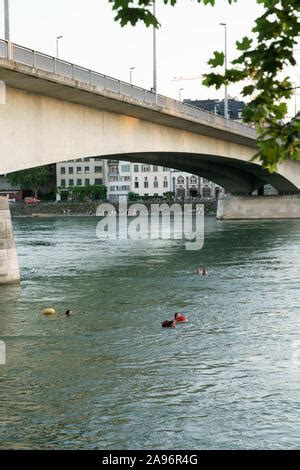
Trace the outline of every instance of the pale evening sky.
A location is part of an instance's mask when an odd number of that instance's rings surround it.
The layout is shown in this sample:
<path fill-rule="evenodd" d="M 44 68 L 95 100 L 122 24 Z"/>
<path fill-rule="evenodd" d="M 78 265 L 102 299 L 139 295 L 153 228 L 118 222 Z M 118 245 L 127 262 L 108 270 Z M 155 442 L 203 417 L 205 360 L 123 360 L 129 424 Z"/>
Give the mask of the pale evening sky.
<path fill-rule="evenodd" d="M 115 22 L 111 4 L 106 0 L 10 0 L 11 10 L 11 38 L 14 42 L 55 56 L 56 36 L 63 35 L 59 45 L 61 58 L 129 82 L 129 68 L 134 67 L 133 82 L 137 85 L 150 89 L 152 85 L 152 30 L 141 24 L 135 27 L 127 26 L 123 28 Z M 228 26 L 228 60 L 235 58 L 235 40 L 249 34 L 254 20 L 262 10 L 254 0 L 239 0 L 237 4 L 229 6 L 227 0 L 216 0 L 216 7 L 199 5 L 196 0 L 180 0 L 176 7 L 164 6 L 162 0 L 157 0 L 157 15 L 162 26 L 157 34 L 158 92 L 178 99 L 178 89 L 183 87 L 182 98 L 203 99 L 216 97 L 223 98 L 223 90 L 216 91 L 203 86 L 199 80 L 172 81 L 172 77 L 196 77 L 209 70 L 207 63 L 214 50 L 222 50 L 224 46 L 224 28 L 218 25 L 224 21 Z M 239 87 L 231 86 L 229 92 L 231 96 L 239 96 Z M 1 17 L 3 21 L 3 6 L 4 0 L 0 0 Z M 3 37 L 3 22 L 0 21 L 0 36 Z M 300 83 L 300 74 L 292 78 Z"/>

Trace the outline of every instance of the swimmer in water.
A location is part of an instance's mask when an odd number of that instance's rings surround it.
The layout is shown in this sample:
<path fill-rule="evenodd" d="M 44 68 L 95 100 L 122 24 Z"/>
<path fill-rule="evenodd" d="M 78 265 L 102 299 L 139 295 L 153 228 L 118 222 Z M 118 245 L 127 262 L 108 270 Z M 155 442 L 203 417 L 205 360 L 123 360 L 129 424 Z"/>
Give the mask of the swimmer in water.
<path fill-rule="evenodd" d="M 68 316 L 72 316 L 73 314 L 74 313 L 70 310 L 66 310 L 65 315 Z"/>
<path fill-rule="evenodd" d="M 172 328 L 176 327 L 176 321 L 174 320 L 166 320 L 162 322 L 162 327 L 165 328 Z"/>
<path fill-rule="evenodd" d="M 188 319 L 182 314 L 178 312 L 176 314 L 175 312 L 174 318 L 177 323 L 180 322 L 188 322 Z"/>
<path fill-rule="evenodd" d="M 208 270 L 205 268 L 197 268 L 193 273 L 197 275 L 199 275 L 203 276 L 208 275 Z"/>

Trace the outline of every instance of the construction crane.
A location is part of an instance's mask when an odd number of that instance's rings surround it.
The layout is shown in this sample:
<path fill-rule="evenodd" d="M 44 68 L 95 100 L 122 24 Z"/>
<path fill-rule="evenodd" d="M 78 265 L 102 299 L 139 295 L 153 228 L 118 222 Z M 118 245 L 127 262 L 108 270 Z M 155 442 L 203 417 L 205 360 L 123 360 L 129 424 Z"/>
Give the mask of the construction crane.
<path fill-rule="evenodd" d="M 172 81 L 176 81 L 191 80 L 198 80 L 202 78 L 202 76 L 199 76 L 195 77 L 172 77 L 174 78 L 170 80 Z M 179 94 L 179 101 L 181 101 L 181 93 L 183 90 L 183 88 L 182 88 L 178 90 Z"/>
<path fill-rule="evenodd" d="M 204 76 L 200 75 L 202 76 L 192 77 L 172 77 L 174 78 L 170 80 L 172 81 L 176 81 L 189 80 L 197 80 L 202 78 Z"/>

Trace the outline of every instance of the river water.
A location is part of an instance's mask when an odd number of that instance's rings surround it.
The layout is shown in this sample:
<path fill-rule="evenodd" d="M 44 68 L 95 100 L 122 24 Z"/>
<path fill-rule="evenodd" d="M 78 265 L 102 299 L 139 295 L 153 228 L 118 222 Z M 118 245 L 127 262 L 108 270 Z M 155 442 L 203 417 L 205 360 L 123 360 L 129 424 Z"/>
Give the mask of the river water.
<path fill-rule="evenodd" d="M 300 449 L 300 417 L 299 412 L 300 384 L 300 254 L 300 221 L 217 221 L 211 217 L 207 217 L 205 245 L 201 251 L 185 251 L 183 241 L 110 241 L 97 239 L 95 231 L 97 220 L 94 216 L 44 219 L 14 218 L 14 228 L 23 280 L 20 286 L 0 287 L 0 339 L 6 342 L 8 364 L 0 367 L 0 448 L 17 449 Z M 188 315 L 191 323 L 178 325 L 176 329 L 161 329 L 161 322 L 180 310 Z M 192 275 L 193 268 L 206 265 L 210 271 L 207 279 Z M 55 318 L 47 318 L 40 313 L 46 306 L 54 306 L 58 313 Z M 62 314 L 68 307 L 77 313 L 69 319 Z"/>

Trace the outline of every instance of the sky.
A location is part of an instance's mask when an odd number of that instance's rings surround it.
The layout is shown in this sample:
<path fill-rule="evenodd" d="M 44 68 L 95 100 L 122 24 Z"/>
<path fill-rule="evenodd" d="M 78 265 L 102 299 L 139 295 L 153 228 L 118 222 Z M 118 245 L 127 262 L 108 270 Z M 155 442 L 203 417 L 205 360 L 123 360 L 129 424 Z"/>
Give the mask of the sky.
<path fill-rule="evenodd" d="M 152 29 L 140 24 L 136 27 L 128 26 L 122 28 L 114 19 L 115 14 L 108 0 L 10 0 L 11 20 L 11 40 L 15 43 L 53 55 L 56 53 L 56 37 L 62 34 L 63 38 L 59 42 L 59 54 L 61 58 L 125 81 L 129 81 L 129 68 L 135 67 L 132 74 L 134 84 L 148 89 L 152 88 Z M 224 50 L 224 27 L 220 26 L 220 22 L 227 23 L 228 37 L 228 61 L 236 58 L 235 41 L 250 33 L 255 20 L 263 10 L 254 0 L 239 0 L 237 4 L 229 5 L 227 0 L 216 0 L 216 6 L 198 4 L 196 0 L 180 0 L 176 7 L 165 6 L 162 0 L 157 0 L 157 16 L 161 24 L 157 37 L 158 93 L 178 99 L 180 87 L 182 98 L 192 99 L 223 98 L 225 91 L 204 87 L 201 83 L 201 79 L 173 81 L 174 77 L 185 77 L 190 78 L 199 77 L 210 70 L 207 63 L 215 50 Z M 229 86 L 229 96 L 240 98 L 240 86 Z M 3 25 L 3 6 L 4 0 L 0 0 L 0 37 L 4 36 Z M 292 79 L 300 84 L 300 73 Z M 293 110 L 294 100 L 290 105 Z M 298 56 L 300 60 L 300 50 Z"/>

